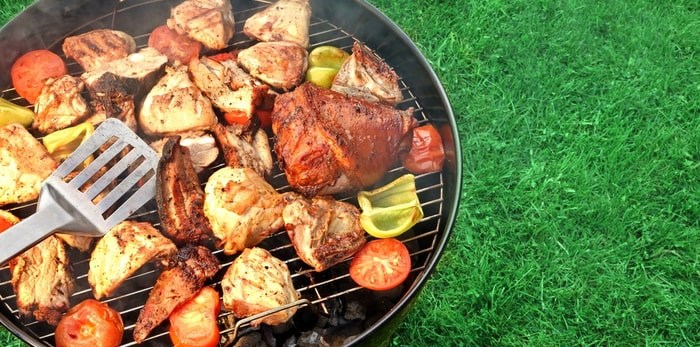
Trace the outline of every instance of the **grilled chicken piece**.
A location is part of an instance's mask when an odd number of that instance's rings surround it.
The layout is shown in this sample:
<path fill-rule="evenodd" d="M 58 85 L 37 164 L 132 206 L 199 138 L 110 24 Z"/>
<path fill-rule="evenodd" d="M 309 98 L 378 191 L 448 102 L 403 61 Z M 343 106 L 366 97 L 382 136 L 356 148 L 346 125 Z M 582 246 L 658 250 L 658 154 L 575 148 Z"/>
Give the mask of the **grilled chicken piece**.
<path fill-rule="evenodd" d="M 21 203 L 33 200 L 38 197 L 42 182 L 59 166 L 40 142 L 35 138 L 20 124 L 10 124 L 0 128 L 0 175 L 0 206 L 12 203 Z"/>
<path fill-rule="evenodd" d="M 355 41 L 352 50 L 352 54 L 344 63 L 335 77 L 331 86 L 332 90 L 349 95 L 365 99 L 374 102 L 382 102 L 391 105 L 395 105 L 399 103 L 404 99 L 398 82 L 400 77 L 384 62 L 375 55 L 365 46 Z"/>
<path fill-rule="evenodd" d="M 262 177 L 267 177 L 271 176 L 273 167 L 273 161 L 268 137 L 264 130 L 260 129 L 245 129 L 240 125 L 233 125 L 225 126 L 221 124 L 217 124 L 213 130 L 215 136 L 222 149 L 225 162 L 229 167 L 241 168 L 245 167 L 253 169 L 256 173 Z"/>
<path fill-rule="evenodd" d="M 225 274 L 221 283 L 223 294 L 223 307 L 233 312 L 236 317 L 241 318 L 248 317 L 299 300 L 300 295 L 293 285 L 290 272 L 285 263 L 275 257 L 268 251 L 262 248 L 256 247 L 246 249 L 234 261 Z M 297 312 L 297 307 L 293 307 L 254 321 L 250 325 L 257 326 L 262 323 L 270 325 L 278 325 L 288 321 Z"/>
<path fill-rule="evenodd" d="M 218 120 L 210 102 L 194 84 L 189 78 L 186 66 L 180 66 L 173 68 L 167 68 L 165 76 L 161 78 L 145 98 L 139 114 L 139 126 L 147 135 L 165 135 L 187 131 L 210 129 Z"/>
<path fill-rule="evenodd" d="M 196 172 L 200 172 L 214 162 L 218 158 L 219 152 L 215 138 L 211 134 L 200 132 L 185 132 L 177 134 L 180 138 L 179 144 L 189 150 L 190 156 Z M 170 137 L 165 137 L 150 143 L 150 146 L 158 153 L 162 156 L 163 150 Z"/>
<path fill-rule="evenodd" d="M 368 187 L 377 182 L 391 167 L 397 164 L 403 136 L 410 134 L 416 122 L 412 116 L 413 110 L 402 111 L 383 104 L 369 102 L 315 86 L 311 83 L 306 83 L 293 91 L 277 97 L 272 115 L 272 129 L 278 138 L 274 149 L 290 184 L 293 188 L 307 197 L 353 191 Z"/>
<path fill-rule="evenodd" d="M 69 309 L 70 304 L 69 299 L 75 289 L 75 284 L 70 268 L 70 262 L 63 242 L 54 236 L 50 236 L 41 242 L 13 259 L 9 263 L 12 275 L 12 283 L 16 296 L 17 303 L 20 314 L 24 316 L 33 315 L 36 320 L 44 321 L 52 325 L 57 325 L 63 313 Z"/>
<path fill-rule="evenodd" d="M 221 240 L 221 246 L 226 254 L 233 254 L 258 244 L 268 236 L 283 227 L 282 212 L 284 206 L 282 196 L 267 182 L 250 168 L 239 168 L 223 167 L 211 175 L 205 186 L 205 193 L 204 212 L 210 222 L 215 236 Z"/>
<path fill-rule="evenodd" d="M 189 71 L 193 82 L 211 101 L 214 106 L 226 113 L 234 113 L 250 120 L 253 116 L 256 107 L 260 104 L 267 93 L 267 87 L 250 85 L 244 85 L 236 89 L 231 89 L 231 82 L 233 78 L 233 74 L 222 64 L 211 59 L 204 57 L 200 59 L 193 59 L 189 64 Z"/>
<path fill-rule="evenodd" d="M 352 204 L 338 201 L 330 197 L 315 197 L 311 199 L 307 199 L 297 194 L 291 193 L 284 195 L 286 203 L 283 214 L 286 229 L 297 253 L 302 260 L 319 272 L 341 262 L 355 253 L 365 244 L 364 231 L 359 223 L 360 210 Z"/>
<path fill-rule="evenodd" d="M 96 69 L 111 61 L 117 60 L 125 57 L 134 52 L 136 48 L 135 40 L 128 34 L 120 31 L 105 29 L 98 29 L 80 35 L 68 37 L 64 40 L 62 47 L 64 53 L 69 57 L 73 59 L 86 71 L 91 71 Z"/>
<path fill-rule="evenodd" d="M 156 202 L 164 233 L 179 246 L 187 244 L 205 244 L 212 239 L 212 229 L 203 211 L 204 193 L 200 185 L 188 148 L 180 145 L 180 136 L 171 136 L 166 143 L 157 169 Z"/>
<path fill-rule="evenodd" d="M 264 10 L 256 13 L 246 20 L 243 30 L 246 35 L 254 39 L 267 42 L 274 41 L 285 41 L 295 43 L 305 48 L 309 48 L 309 29 L 311 13 L 311 8 L 307 0 L 280 0 Z"/>
<path fill-rule="evenodd" d="M 171 15 L 167 22 L 167 26 L 181 34 L 185 34 L 191 38 L 202 43 L 205 47 L 216 50 L 222 49 L 226 47 L 228 42 L 234 35 L 234 17 L 230 0 L 187 0 L 182 3 L 171 10 Z"/>
<path fill-rule="evenodd" d="M 250 73 L 253 77 L 257 78 L 275 88 L 287 91 L 292 89 L 302 82 L 307 68 L 307 52 L 305 48 L 290 42 L 261 42 L 239 52 L 238 57 L 238 64 Z"/>
<path fill-rule="evenodd" d="M 35 111 L 36 115 L 32 127 L 42 133 L 46 134 L 78 124 L 87 118 L 89 114 L 88 104 L 81 95 L 85 85 L 79 78 L 68 75 L 46 80 L 43 88 L 35 103 Z"/>
<path fill-rule="evenodd" d="M 113 228 L 98 241 L 91 255 L 89 263 L 88 280 L 92 289 L 94 297 L 98 300 L 111 295 L 125 280 L 145 264 L 158 259 L 166 265 L 169 258 L 178 252 L 176 246 L 149 223 L 145 222 L 124 221 Z"/>
<path fill-rule="evenodd" d="M 89 122 L 95 127 L 108 118 L 115 118 L 120 120 L 133 131 L 136 131 L 138 127 L 138 123 L 136 117 L 136 107 L 133 95 L 122 94 L 121 92 L 116 92 L 107 98 L 106 94 L 105 97 L 91 100 L 91 104 L 93 111 L 92 115 L 86 120 Z"/>
<path fill-rule="evenodd" d="M 164 321 L 177 306 L 192 297 L 203 287 L 205 282 L 213 277 L 217 272 L 220 265 L 218 260 L 207 247 L 189 245 L 180 249 L 172 261 L 169 268 L 161 273 L 144 306 L 141 310 L 133 331 L 134 340 L 137 344 L 143 342 L 153 329 Z"/>

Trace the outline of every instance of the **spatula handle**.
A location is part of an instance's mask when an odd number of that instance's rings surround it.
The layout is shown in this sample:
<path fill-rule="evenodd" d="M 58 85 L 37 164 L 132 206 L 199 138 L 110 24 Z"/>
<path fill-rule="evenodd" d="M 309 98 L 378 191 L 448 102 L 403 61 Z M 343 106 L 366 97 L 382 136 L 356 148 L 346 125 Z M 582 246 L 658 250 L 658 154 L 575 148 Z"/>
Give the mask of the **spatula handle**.
<path fill-rule="evenodd" d="M 36 244 L 40 242 L 57 230 L 72 220 L 72 217 L 59 209 L 38 209 L 34 214 L 1 233 L 0 234 L 0 265 L 4 265 L 9 260 Z"/>

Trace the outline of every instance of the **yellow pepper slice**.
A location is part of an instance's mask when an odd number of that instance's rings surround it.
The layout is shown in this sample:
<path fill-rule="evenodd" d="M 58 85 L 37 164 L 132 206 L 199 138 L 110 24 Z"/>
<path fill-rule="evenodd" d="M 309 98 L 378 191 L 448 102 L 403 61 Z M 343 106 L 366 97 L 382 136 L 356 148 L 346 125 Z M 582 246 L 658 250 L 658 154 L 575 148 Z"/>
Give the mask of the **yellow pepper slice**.
<path fill-rule="evenodd" d="M 3 126 L 14 123 L 18 123 L 25 127 L 30 127 L 34 119 L 34 112 L 27 108 L 13 103 L 0 97 L 0 126 Z"/>
<path fill-rule="evenodd" d="M 420 221 L 424 215 L 417 193 L 415 183 L 415 176 L 411 174 L 406 174 L 384 186 L 371 191 L 362 191 L 358 193 L 358 202 L 362 211 L 360 215 L 360 223 L 364 230 L 371 235 L 378 238 L 396 237 L 408 230 Z"/>
<path fill-rule="evenodd" d="M 315 48 L 309 53 L 308 60 L 308 68 L 305 79 L 323 88 L 330 88 L 333 80 L 342 65 L 349 56 L 349 54 L 341 49 L 333 46 L 320 46 Z"/>
<path fill-rule="evenodd" d="M 68 157 L 68 156 L 94 132 L 94 126 L 89 122 L 85 122 L 78 125 L 56 131 L 45 136 L 42 141 L 47 150 L 56 161 L 61 161 Z M 88 159 L 84 164 L 87 164 L 92 160 Z"/>

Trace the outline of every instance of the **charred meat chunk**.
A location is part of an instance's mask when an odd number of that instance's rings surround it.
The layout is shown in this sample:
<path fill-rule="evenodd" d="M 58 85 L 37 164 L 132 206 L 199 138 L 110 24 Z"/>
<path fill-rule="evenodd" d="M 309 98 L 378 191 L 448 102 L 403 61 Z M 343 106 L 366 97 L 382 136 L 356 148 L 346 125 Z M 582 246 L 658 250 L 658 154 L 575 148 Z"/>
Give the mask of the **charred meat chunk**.
<path fill-rule="evenodd" d="M 249 48 L 242 50 L 238 55 L 238 64 L 246 70 L 252 76 L 266 83 L 275 88 L 286 91 L 294 88 L 302 82 L 307 68 L 307 57 L 308 53 L 305 48 L 290 42 L 260 42 Z"/>
<path fill-rule="evenodd" d="M 311 9 L 308 0 L 280 0 L 263 10 L 252 15 L 245 23 L 243 31 L 248 36 L 254 39 L 265 42 L 278 41 L 285 41 L 297 44 L 305 48 L 309 48 L 309 29 L 311 13 Z"/>
<path fill-rule="evenodd" d="M 272 130 L 278 138 L 274 148 L 290 184 L 294 189 L 308 197 L 320 194 L 331 194 L 354 191 L 370 186 L 382 178 L 392 166 L 398 164 L 398 157 L 403 139 L 417 123 L 412 115 L 412 109 L 404 111 L 382 104 L 369 102 L 315 86 L 311 83 L 305 83 L 292 92 L 280 95 L 276 98 L 272 118 Z"/>
<path fill-rule="evenodd" d="M 218 124 L 214 127 L 213 132 L 222 150 L 225 161 L 228 167 L 241 168 L 246 167 L 252 169 L 262 177 L 270 177 L 273 167 L 273 160 L 268 137 L 264 130 L 259 129 L 246 129 L 242 126 L 238 125 L 232 125 L 226 126 Z"/>
<path fill-rule="evenodd" d="M 180 246 L 187 244 L 205 244 L 212 239 L 212 230 L 203 210 L 204 200 L 204 193 L 199 182 L 188 148 L 180 145 L 180 136 L 172 136 L 167 139 L 158 167 L 157 174 L 156 199 L 164 234 Z"/>
<path fill-rule="evenodd" d="M 110 295 L 130 276 L 147 263 L 155 259 L 159 259 L 167 263 L 170 257 L 177 252 L 176 246 L 149 223 L 145 222 L 124 221 L 113 228 L 99 240 L 91 254 L 89 262 L 88 281 L 91 285 L 94 296 L 98 300 Z"/>
<path fill-rule="evenodd" d="M 352 49 L 352 54 L 344 63 L 336 75 L 331 86 L 332 90 L 349 95 L 365 99 L 374 102 L 382 102 L 391 105 L 396 105 L 404 99 L 398 82 L 399 77 L 385 62 L 381 60 L 366 47 L 358 42 L 355 42 Z"/>
<path fill-rule="evenodd" d="M 283 217 L 288 234 L 297 253 L 304 262 L 320 272 L 346 259 L 358 251 L 365 243 L 365 233 L 360 224 L 359 218 L 360 212 L 358 208 L 351 204 L 335 200 L 331 197 L 315 197 L 311 199 L 307 199 L 297 194 L 285 194 L 286 205 L 283 212 Z"/>
<path fill-rule="evenodd" d="M 219 269 L 220 263 L 207 247 L 189 245 L 180 249 L 171 262 L 169 268 L 162 272 L 158 278 L 144 306 L 141 310 L 133 331 L 134 340 L 138 343 L 142 343 L 154 328 L 163 322 L 177 306 L 192 297 L 204 286 L 205 282 L 213 277 Z"/>
<path fill-rule="evenodd" d="M 68 37 L 64 40 L 62 47 L 63 52 L 69 57 L 73 59 L 86 71 L 91 71 L 96 69 L 111 61 L 117 60 L 125 57 L 134 52 L 136 47 L 134 39 L 129 35 L 121 31 L 105 29 L 98 29 L 80 35 Z"/>
<path fill-rule="evenodd" d="M 44 321 L 52 325 L 57 325 L 63 313 L 70 308 L 70 297 L 73 293 L 75 285 L 70 266 L 70 262 L 63 242 L 54 236 L 50 236 L 15 258 L 11 259 L 9 263 L 12 275 L 12 283 L 16 296 L 19 312 L 24 316 L 33 315 L 36 320 Z"/>
<path fill-rule="evenodd" d="M 32 127 L 42 133 L 46 134 L 72 126 L 76 125 L 86 119 L 89 114 L 88 104 L 81 94 L 85 86 L 83 82 L 79 78 L 65 75 L 60 77 L 47 79 L 41 92 L 35 103 L 35 111 L 36 115 Z"/>
<path fill-rule="evenodd" d="M 257 247 L 244 249 L 242 254 L 237 257 L 227 271 L 222 280 L 223 300 L 223 307 L 233 312 L 236 317 L 241 318 L 247 317 L 297 301 L 300 297 L 299 292 L 294 288 L 289 270 L 285 263 L 275 257 L 267 250 Z M 253 321 L 251 325 L 256 326 L 262 323 L 270 325 L 279 325 L 289 320 L 297 311 L 296 306 Z"/>

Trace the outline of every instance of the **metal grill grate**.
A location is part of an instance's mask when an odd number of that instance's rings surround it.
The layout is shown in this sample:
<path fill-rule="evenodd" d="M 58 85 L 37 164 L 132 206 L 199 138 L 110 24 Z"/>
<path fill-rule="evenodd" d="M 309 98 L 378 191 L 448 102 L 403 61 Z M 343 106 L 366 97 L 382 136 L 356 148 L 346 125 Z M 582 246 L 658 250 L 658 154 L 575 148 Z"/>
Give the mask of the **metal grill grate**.
<path fill-rule="evenodd" d="M 363 290 L 350 279 L 348 272 L 349 259 L 322 273 L 316 273 L 299 259 L 285 231 L 272 235 L 260 245 L 285 262 L 291 270 L 295 288 L 302 294 L 302 300 L 296 303 L 299 307 L 308 307 L 318 315 L 329 315 L 334 308 L 334 302 L 359 294 Z M 445 179 L 443 173 L 433 173 L 415 176 L 418 192 L 425 217 L 410 231 L 399 237 L 409 248 L 413 263 L 411 273 L 402 290 L 404 292 L 414 285 L 420 274 L 426 270 L 435 250 L 442 223 Z M 151 264 L 141 269 L 122 284 L 114 294 L 103 301 L 120 312 L 125 323 L 124 346 L 133 345 L 132 334 L 136 319 L 160 271 Z M 53 345 L 53 328 L 42 322 L 20 317 L 10 279 L 11 275 L 8 266 L 0 267 L 0 299 L 5 307 L 27 331 L 49 345 Z M 328 20 L 313 16 L 310 27 L 312 48 L 321 45 L 333 45 L 349 52 L 356 37 Z M 76 259 L 72 269 L 76 279 L 76 290 L 71 299 L 71 303 L 75 304 L 92 296 L 87 277 L 89 254 L 71 253 L 72 259 Z M 247 8 L 237 9 L 235 3 L 236 33 L 228 49 L 238 49 L 250 46 L 253 42 L 242 33 L 243 24 L 249 16 L 267 6 L 269 1 L 250 1 Z M 421 105 L 419 98 L 403 80 L 400 81 L 405 100 L 396 107 L 403 109 L 415 108 L 415 116 L 421 124 L 427 122 L 429 117 Z M 168 0 L 153 0 L 133 4 L 127 1 L 117 7 L 114 18 L 119 22 L 120 16 L 127 15 L 132 11 L 146 11 L 149 5 L 164 2 Z M 68 36 L 87 31 L 96 26 L 111 27 L 113 13 L 107 13 L 86 23 L 66 35 Z M 154 203 L 150 202 L 131 219 L 148 221 L 159 227 L 158 217 Z M 291 190 L 283 174 L 275 164 L 275 172 L 269 182 L 280 192 Z M 34 212 L 36 202 L 4 207 L 22 218 Z M 67 61 L 70 75 L 79 75 L 82 71 L 78 65 L 65 57 L 60 50 L 61 40 L 46 47 L 55 51 Z M 144 344 L 169 343 L 167 332 L 163 327 L 158 327 Z M 243 333 L 252 329 L 247 323 L 253 319 L 247 319 L 235 326 L 221 326 L 223 335 L 233 332 Z M 0 92 L 3 97 L 16 103 L 31 107 L 10 88 Z M 403 167 L 397 167 L 389 171 L 380 184 L 386 183 L 408 172 Z M 131 33 L 139 48 L 146 46 L 149 33 Z M 222 251 L 215 251 L 223 268 L 227 268 L 236 256 L 225 256 Z M 225 164 L 220 161 L 203 173 L 205 178 Z M 338 196 L 339 200 L 356 203 L 354 195 Z M 220 322 L 228 321 L 231 312 L 221 312 Z M 220 289 L 220 277 L 215 279 L 214 287 Z M 154 27 L 164 23 L 152 23 Z"/>

